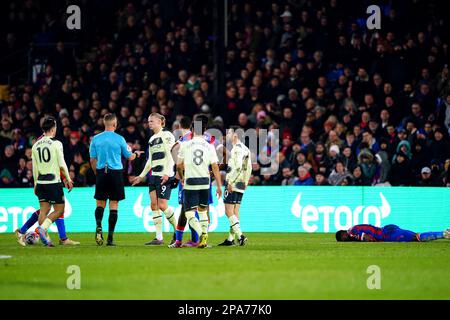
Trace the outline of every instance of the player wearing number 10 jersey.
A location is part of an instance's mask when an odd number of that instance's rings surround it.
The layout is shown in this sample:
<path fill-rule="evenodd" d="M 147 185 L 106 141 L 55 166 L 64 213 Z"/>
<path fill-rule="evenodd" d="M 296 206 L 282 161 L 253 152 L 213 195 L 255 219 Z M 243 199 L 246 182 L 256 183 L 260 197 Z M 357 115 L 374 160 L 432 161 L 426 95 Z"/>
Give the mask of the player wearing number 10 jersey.
<path fill-rule="evenodd" d="M 42 129 L 45 135 L 33 145 L 32 150 L 33 178 L 34 176 L 35 191 L 40 203 L 39 225 L 38 229 L 41 240 L 46 246 L 53 246 L 47 235 L 47 230 L 54 221 L 61 217 L 64 212 L 65 202 L 62 184 L 60 174 L 61 171 L 67 180 L 67 186 L 70 192 L 74 184 L 70 178 L 67 166 L 64 160 L 63 148 L 62 143 L 54 138 L 56 133 L 56 120 L 52 117 L 48 117 L 43 120 Z M 52 213 L 48 214 L 53 204 L 54 210 Z"/>
<path fill-rule="evenodd" d="M 24 238 L 26 233 L 38 220 L 40 214 L 40 210 L 36 210 L 30 217 L 22 226 L 22 227 L 14 231 L 18 242 L 21 246 L 26 246 L 25 240 Z M 60 245 L 79 245 L 81 242 L 74 241 L 68 238 L 66 234 L 66 230 L 64 220 L 64 213 L 60 218 L 55 221 L 57 228 L 60 241 L 59 240 Z M 66 185 L 64 174 L 61 173 L 60 175 Z M 43 135 L 37 139 L 38 141 L 44 137 Z"/>

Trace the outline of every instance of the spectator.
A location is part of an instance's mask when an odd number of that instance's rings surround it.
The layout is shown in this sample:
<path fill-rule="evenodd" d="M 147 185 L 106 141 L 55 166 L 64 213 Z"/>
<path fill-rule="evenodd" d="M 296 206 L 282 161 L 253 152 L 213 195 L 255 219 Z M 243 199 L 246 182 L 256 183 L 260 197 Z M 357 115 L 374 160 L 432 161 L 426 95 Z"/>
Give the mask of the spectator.
<path fill-rule="evenodd" d="M 412 171 L 409 159 L 407 155 L 401 151 L 399 151 L 394 158 L 395 159 L 391 168 L 391 175 L 389 180 L 392 186 L 410 186 L 412 181 Z"/>
<path fill-rule="evenodd" d="M 438 178 L 432 176 L 432 172 L 430 168 L 428 167 L 423 167 L 416 183 L 417 186 L 424 187 L 433 187 L 442 186 L 442 183 L 439 182 Z"/>
<path fill-rule="evenodd" d="M 335 145 L 331 145 L 329 149 L 328 155 L 326 158 L 325 163 L 328 168 L 334 168 L 336 164 L 340 159 L 340 151 L 339 146 Z"/>
<path fill-rule="evenodd" d="M 294 171 L 289 167 L 285 167 L 283 168 L 282 169 L 282 174 L 283 180 L 282 178 L 281 185 L 284 186 L 293 186 L 296 181 L 296 179 L 293 173 Z"/>
<path fill-rule="evenodd" d="M 1 161 L 0 168 L 4 168 L 3 169 L 8 171 L 11 175 L 16 172 L 16 169 L 18 160 L 13 145 L 8 145 L 10 146 L 5 147 L 3 156 L 1 157 Z"/>
<path fill-rule="evenodd" d="M 402 153 L 407 157 L 407 160 L 411 160 L 412 158 L 412 156 L 410 144 L 407 140 L 403 140 L 398 143 L 396 153 L 394 156 L 392 161 L 395 162 L 395 161 L 397 154 L 401 152 Z"/>
<path fill-rule="evenodd" d="M 337 186 L 342 184 L 343 180 L 351 176 L 342 162 L 338 161 L 335 166 L 335 167 L 328 178 L 328 180 L 329 184 L 333 186 Z"/>
<path fill-rule="evenodd" d="M 299 186 L 310 186 L 314 184 L 314 180 L 311 175 L 309 171 L 303 166 L 300 166 L 298 169 L 298 178 L 295 182 L 294 185 Z"/>
<path fill-rule="evenodd" d="M 361 186 L 365 185 L 363 180 L 362 171 L 361 167 L 358 164 L 353 170 L 352 176 L 350 178 L 350 185 L 355 186 Z"/>
<path fill-rule="evenodd" d="M 377 169 L 376 163 L 375 163 L 373 154 L 371 152 L 368 148 L 363 148 L 360 152 L 358 156 L 358 165 L 360 168 L 362 172 L 362 177 L 363 185 L 368 186 L 372 185 Z"/>
<path fill-rule="evenodd" d="M 450 157 L 450 146 L 449 142 L 445 139 L 445 132 L 442 128 L 437 128 L 434 132 L 434 138 L 430 145 L 430 147 L 431 159 L 436 161 L 441 164 L 443 164 L 445 160 L 449 157 Z"/>
<path fill-rule="evenodd" d="M 412 152 L 412 158 L 411 165 L 413 170 L 413 174 L 416 176 L 420 174 L 422 169 L 423 168 L 429 166 L 431 162 L 431 159 L 430 152 L 426 143 L 426 139 L 417 139 L 415 143 L 414 144 Z"/>
<path fill-rule="evenodd" d="M 350 146 L 345 146 L 342 154 L 341 160 L 345 167 L 348 171 L 352 172 L 356 165 L 356 159 Z"/>
<path fill-rule="evenodd" d="M 315 177 L 315 181 L 314 185 L 319 186 L 328 186 L 330 185 L 324 174 L 320 173 L 317 173 Z"/>
<path fill-rule="evenodd" d="M 390 158 L 391 158 L 388 151 L 388 146 L 387 141 L 383 140 L 380 144 L 380 149 L 376 156 L 377 159 L 379 172 L 378 173 L 378 183 L 386 183 L 388 180 L 391 167 L 391 163 Z"/>
<path fill-rule="evenodd" d="M 13 178 L 11 174 L 7 169 L 3 169 L 0 173 L 0 187 L 4 188 L 13 187 L 14 187 L 13 182 Z"/>

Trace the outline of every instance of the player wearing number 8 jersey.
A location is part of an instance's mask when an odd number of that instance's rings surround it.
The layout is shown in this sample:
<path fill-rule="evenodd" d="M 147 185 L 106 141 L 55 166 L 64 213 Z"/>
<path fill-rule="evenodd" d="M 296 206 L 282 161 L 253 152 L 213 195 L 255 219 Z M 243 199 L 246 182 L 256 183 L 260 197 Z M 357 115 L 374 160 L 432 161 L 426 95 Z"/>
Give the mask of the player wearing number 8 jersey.
<path fill-rule="evenodd" d="M 221 181 L 218 163 L 218 159 L 215 148 L 204 139 L 203 135 L 209 119 L 205 116 L 199 116 L 194 123 L 193 130 L 193 137 L 191 140 L 181 144 L 178 154 L 177 167 L 177 171 L 183 184 L 184 192 L 184 196 L 183 203 L 187 220 L 189 224 L 200 236 L 199 248 L 206 248 L 208 223 L 207 208 L 209 200 L 210 178 L 209 166 L 211 166 L 217 185 L 217 195 L 221 198 Z M 195 217 L 195 210 L 198 210 L 199 220 Z"/>
<path fill-rule="evenodd" d="M 149 153 L 147 162 L 141 174 L 133 180 L 133 186 L 143 181 L 148 172 L 152 171 L 148 181 L 151 206 L 156 233 L 156 237 L 151 241 L 146 243 L 146 245 L 163 245 L 162 222 L 162 213 L 164 213 L 167 219 L 173 227 L 174 231 L 176 227 L 176 221 L 173 209 L 168 206 L 168 201 L 170 198 L 171 188 L 168 182 L 170 177 L 174 176 L 174 162 L 172 157 L 171 150 L 175 142 L 175 138 L 171 132 L 163 130 L 165 123 L 165 117 L 157 113 L 153 113 L 148 117 L 149 127 L 154 133 L 149 140 Z"/>
<path fill-rule="evenodd" d="M 73 183 L 70 178 L 67 166 L 64 160 L 63 148 L 62 143 L 54 138 L 56 133 L 57 126 L 56 121 L 53 117 L 48 117 L 43 120 L 41 127 L 45 135 L 33 145 L 32 150 L 33 178 L 34 176 L 35 191 L 40 203 L 39 225 L 38 229 L 41 240 L 46 246 L 53 246 L 47 235 L 47 230 L 54 221 L 61 217 L 64 212 L 65 206 L 65 202 L 63 190 L 63 185 L 61 181 L 60 172 L 62 172 L 66 179 L 69 192 L 73 187 Z M 52 204 L 55 210 L 49 214 Z"/>

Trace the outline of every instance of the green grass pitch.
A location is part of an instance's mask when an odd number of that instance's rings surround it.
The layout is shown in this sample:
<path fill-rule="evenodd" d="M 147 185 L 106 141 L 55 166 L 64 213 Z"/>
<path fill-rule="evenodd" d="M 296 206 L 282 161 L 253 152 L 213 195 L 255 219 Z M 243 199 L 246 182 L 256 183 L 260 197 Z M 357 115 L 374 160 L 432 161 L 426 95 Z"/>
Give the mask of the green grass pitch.
<path fill-rule="evenodd" d="M 248 233 L 249 245 L 242 247 L 214 247 L 207 249 L 187 248 L 169 249 L 165 246 L 149 247 L 142 245 L 154 235 L 139 233 L 128 233 L 116 234 L 117 247 L 96 246 L 92 234 L 70 234 L 82 243 L 80 247 L 68 247 L 44 248 L 40 244 L 23 248 L 18 245 L 13 234 L 0 234 L 0 255 L 11 255 L 10 259 L 0 259 L 0 299 L 256 299 L 450 299 L 450 241 L 443 240 L 427 243 L 336 243 L 333 234 L 269 233 Z M 65 283 L 70 275 L 66 272 L 69 265 L 78 265 L 81 271 L 81 290 L 68 290 Z M 372 275 L 366 272 L 370 265 L 379 265 L 381 273 L 381 289 L 367 289 L 367 279 Z M 224 233 L 211 233 L 209 243 L 215 245 L 224 239 Z M 165 234 L 166 242 L 171 235 Z M 57 234 L 52 234 L 53 239 L 57 239 Z"/>

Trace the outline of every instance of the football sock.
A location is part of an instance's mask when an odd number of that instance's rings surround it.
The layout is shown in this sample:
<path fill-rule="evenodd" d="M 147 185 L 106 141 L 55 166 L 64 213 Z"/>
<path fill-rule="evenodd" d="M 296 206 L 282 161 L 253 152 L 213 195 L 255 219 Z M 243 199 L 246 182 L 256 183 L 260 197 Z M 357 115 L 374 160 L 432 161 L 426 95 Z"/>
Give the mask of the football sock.
<path fill-rule="evenodd" d="M 53 222 L 48 218 L 47 217 L 43 223 L 42 223 L 41 227 L 46 231 L 47 231 L 49 227 L 50 227 Z"/>
<path fill-rule="evenodd" d="M 115 228 L 118 218 L 118 211 L 116 210 L 110 210 L 110 212 L 108 222 L 109 229 L 108 230 L 108 240 L 112 241 Z"/>
<path fill-rule="evenodd" d="M 177 220 L 176 222 L 175 216 L 173 211 L 170 207 L 166 207 L 168 208 L 164 211 L 164 213 L 167 219 L 172 226 L 174 230 L 176 230 Z"/>
<path fill-rule="evenodd" d="M 183 237 L 184 229 L 184 227 L 182 227 L 178 224 L 176 228 L 175 235 L 175 237 L 176 241 L 177 241 L 181 242 Z"/>
<path fill-rule="evenodd" d="M 199 220 L 201 227 L 203 233 L 207 233 L 208 231 L 208 216 L 207 211 L 198 211 Z"/>
<path fill-rule="evenodd" d="M 197 232 L 190 226 L 189 226 L 191 233 L 191 241 L 195 243 L 197 243 L 199 240 L 199 236 Z M 198 220 L 199 218 L 199 216 L 197 210 L 195 213 L 195 216 Z"/>
<path fill-rule="evenodd" d="M 101 207 L 97 207 L 95 211 L 95 215 L 96 223 L 97 228 L 101 228 L 102 226 L 102 222 L 104 210 L 105 209 Z"/>
<path fill-rule="evenodd" d="M 203 233 L 202 232 L 202 228 L 199 221 L 195 216 L 195 212 L 192 210 L 185 212 L 187 220 L 190 226 L 199 234 Z"/>
<path fill-rule="evenodd" d="M 162 215 L 160 210 L 156 210 L 154 211 L 153 212 L 153 220 L 155 228 L 156 234 L 156 239 L 159 240 L 163 240 L 162 229 Z"/>
<path fill-rule="evenodd" d="M 425 232 L 419 234 L 419 240 L 422 242 L 431 241 L 444 238 L 444 233 L 442 232 Z"/>
<path fill-rule="evenodd" d="M 227 240 L 229 241 L 233 241 L 234 239 L 234 235 L 232 227 L 230 227 L 229 235 L 228 236 Z"/>
<path fill-rule="evenodd" d="M 176 241 L 177 241 L 181 242 L 183 237 L 184 230 L 187 222 L 185 214 L 183 209 L 182 209 L 179 216 L 177 225 L 175 233 L 176 235 Z"/>
<path fill-rule="evenodd" d="M 21 234 L 25 234 L 38 220 L 40 210 L 36 210 L 25 223 L 20 229 L 19 231 Z"/>
<path fill-rule="evenodd" d="M 60 218 L 55 221 L 58 231 L 58 233 L 60 240 L 66 240 L 67 238 L 65 227 L 64 219 L 62 218 Z"/>
<path fill-rule="evenodd" d="M 240 228 L 240 224 L 238 218 L 234 215 L 233 215 L 229 217 L 230 226 L 231 226 L 233 233 L 234 233 L 240 238 L 242 234 L 242 232 Z"/>

